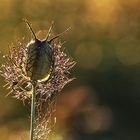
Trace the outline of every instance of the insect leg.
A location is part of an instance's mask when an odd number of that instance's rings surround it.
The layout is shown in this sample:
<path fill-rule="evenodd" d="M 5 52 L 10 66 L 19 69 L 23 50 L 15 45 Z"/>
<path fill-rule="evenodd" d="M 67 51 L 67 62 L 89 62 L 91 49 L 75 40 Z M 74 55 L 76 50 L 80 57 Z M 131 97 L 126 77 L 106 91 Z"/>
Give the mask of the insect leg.
<path fill-rule="evenodd" d="M 57 35 L 48 41 L 48 42 L 50 45 L 52 41 L 61 36 L 65 33 L 71 29 L 71 27 L 68 28 L 63 32 Z"/>
<path fill-rule="evenodd" d="M 52 21 L 51 25 L 48 31 L 46 38 L 47 41 L 49 37 L 50 37 L 51 33 L 54 23 L 54 21 Z"/>
<path fill-rule="evenodd" d="M 23 20 L 26 24 L 33 35 L 36 40 L 37 38 L 34 31 L 33 30 L 30 23 L 29 22 L 26 18 L 23 18 Z"/>

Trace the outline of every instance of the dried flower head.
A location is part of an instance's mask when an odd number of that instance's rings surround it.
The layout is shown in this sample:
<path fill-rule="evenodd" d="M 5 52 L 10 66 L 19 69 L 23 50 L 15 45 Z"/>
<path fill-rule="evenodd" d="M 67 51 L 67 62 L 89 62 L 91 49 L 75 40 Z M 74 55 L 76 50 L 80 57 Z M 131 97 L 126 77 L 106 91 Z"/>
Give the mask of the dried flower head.
<path fill-rule="evenodd" d="M 55 98 L 60 90 L 61 91 L 64 86 L 68 83 L 73 80 L 73 78 L 69 78 L 70 70 L 76 63 L 70 58 L 67 55 L 62 49 L 62 43 L 55 43 L 54 40 L 55 38 L 59 37 L 59 35 L 55 37 L 48 41 L 52 27 L 50 27 L 46 40 L 39 40 L 36 37 L 34 33 L 34 37 L 36 38 L 26 45 L 24 39 L 18 41 L 16 47 L 15 45 L 9 46 L 9 54 L 4 56 L 5 62 L 6 63 L 1 66 L 0 73 L 4 78 L 6 83 L 5 87 L 11 90 L 7 95 L 11 94 L 13 97 L 23 101 L 23 102 L 27 101 L 29 104 L 31 101 L 31 95 L 33 88 L 32 82 L 35 81 L 36 83 L 36 125 L 34 139 L 43 140 L 51 130 L 55 122 L 55 117 L 52 117 L 55 110 Z M 44 44 L 47 40 L 47 47 L 52 47 L 48 49 L 42 47 Z M 36 48 L 35 43 L 38 43 Z M 39 43 L 42 43 L 41 46 Z"/>

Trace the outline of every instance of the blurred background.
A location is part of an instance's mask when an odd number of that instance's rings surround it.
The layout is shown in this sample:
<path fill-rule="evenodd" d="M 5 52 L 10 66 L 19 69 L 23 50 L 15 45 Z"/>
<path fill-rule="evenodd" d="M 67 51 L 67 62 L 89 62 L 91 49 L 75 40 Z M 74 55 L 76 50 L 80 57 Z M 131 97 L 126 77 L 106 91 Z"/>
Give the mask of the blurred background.
<path fill-rule="evenodd" d="M 0 51 L 4 54 L 8 52 L 8 44 L 14 43 L 19 38 L 25 37 L 28 43 L 32 36 L 22 21 L 23 16 L 31 22 L 35 32 L 41 31 L 46 32 L 50 26 L 53 20 L 55 23 L 53 31 L 54 35 L 63 31 L 70 26 L 73 28 L 65 35 L 61 37 L 61 41 L 67 41 L 65 45 L 66 51 L 77 62 L 76 66 L 72 71 L 72 76 L 76 77 L 76 80 L 66 86 L 61 92 L 57 102 L 57 110 L 56 114 L 57 118 L 56 131 L 52 139 L 53 140 L 140 140 L 140 7 L 140 0 L 129 0 L 125 1 L 119 0 L 29 0 L 0 0 L 0 7 L 1 11 L 0 22 Z M 28 134 L 30 122 L 29 117 L 29 107 L 24 106 L 22 102 L 10 97 L 5 98 L 5 96 L 8 91 L 3 88 L 4 83 L 4 79 L 0 76 L 0 140 L 24 140 L 28 139 Z M 0 63 L 3 63 L 1 56 Z"/>

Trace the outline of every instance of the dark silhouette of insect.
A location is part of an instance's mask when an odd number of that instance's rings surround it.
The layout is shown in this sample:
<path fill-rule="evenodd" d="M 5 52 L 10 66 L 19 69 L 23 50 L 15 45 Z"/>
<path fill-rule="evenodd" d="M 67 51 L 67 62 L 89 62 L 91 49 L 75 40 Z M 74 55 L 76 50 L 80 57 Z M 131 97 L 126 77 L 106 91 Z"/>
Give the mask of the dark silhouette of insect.
<path fill-rule="evenodd" d="M 36 36 L 31 26 L 27 20 L 25 18 L 24 20 L 25 22 L 29 28 L 32 33 L 34 37 L 34 39 L 29 42 L 27 46 L 28 50 L 28 57 L 27 62 L 25 68 L 25 72 L 27 77 L 30 77 L 31 80 L 36 81 L 40 81 L 40 82 L 48 80 L 50 76 L 52 71 L 53 71 L 55 58 L 54 57 L 54 49 L 52 45 L 52 42 L 57 38 L 64 34 L 65 32 L 69 30 L 69 28 L 63 32 L 57 35 L 51 39 L 49 41 L 49 37 L 51 33 L 53 25 L 53 22 L 51 26 L 52 27 L 50 27 L 46 37 L 44 40 L 39 40 Z"/>
<path fill-rule="evenodd" d="M 41 40 L 37 38 L 32 28 L 30 23 L 29 23 L 27 19 L 23 19 L 23 20 L 26 24 L 33 35 L 34 38 L 27 44 L 27 50 L 28 48 L 27 55 L 27 60 L 25 66 L 24 64 L 24 68 L 21 68 L 23 72 L 24 77 L 23 77 L 23 81 L 14 81 L 13 84 L 13 89 L 16 87 L 20 88 L 20 91 L 28 91 L 32 89 L 27 87 L 29 86 L 28 85 L 32 84 L 28 81 L 32 81 L 45 82 L 49 79 L 53 71 L 54 67 L 55 60 L 54 53 L 54 49 L 52 44 L 54 40 L 61 36 L 62 35 L 67 31 L 70 29 L 71 28 L 69 28 L 63 32 L 57 35 L 49 40 L 49 36 L 50 37 L 53 25 L 53 22 L 49 29 L 45 39 Z M 27 76 L 28 80 L 24 78 L 26 78 Z"/>

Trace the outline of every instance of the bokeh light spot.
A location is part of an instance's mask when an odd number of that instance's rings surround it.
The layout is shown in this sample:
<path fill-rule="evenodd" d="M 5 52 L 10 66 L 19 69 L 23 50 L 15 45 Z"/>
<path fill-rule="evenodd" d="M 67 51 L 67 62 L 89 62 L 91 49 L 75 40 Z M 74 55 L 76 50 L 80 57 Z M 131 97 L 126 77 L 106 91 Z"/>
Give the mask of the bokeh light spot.
<path fill-rule="evenodd" d="M 88 44 L 86 45 L 79 45 L 76 49 L 75 53 L 75 57 L 77 58 L 78 65 L 80 65 L 80 67 L 87 69 L 94 69 L 98 66 L 96 65 L 99 65 L 102 59 L 102 51 L 101 46 L 97 45 L 98 44 L 93 44 L 93 46 L 88 46 Z"/>
<path fill-rule="evenodd" d="M 136 64 L 140 62 L 140 42 L 135 38 L 129 37 L 128 37 L 121 39 L 119 42 L 117 47 L 116 48 L 116 52 L 117 58 L 120 59 L 118 60 L 124 64 L 131 65 Z"/>

